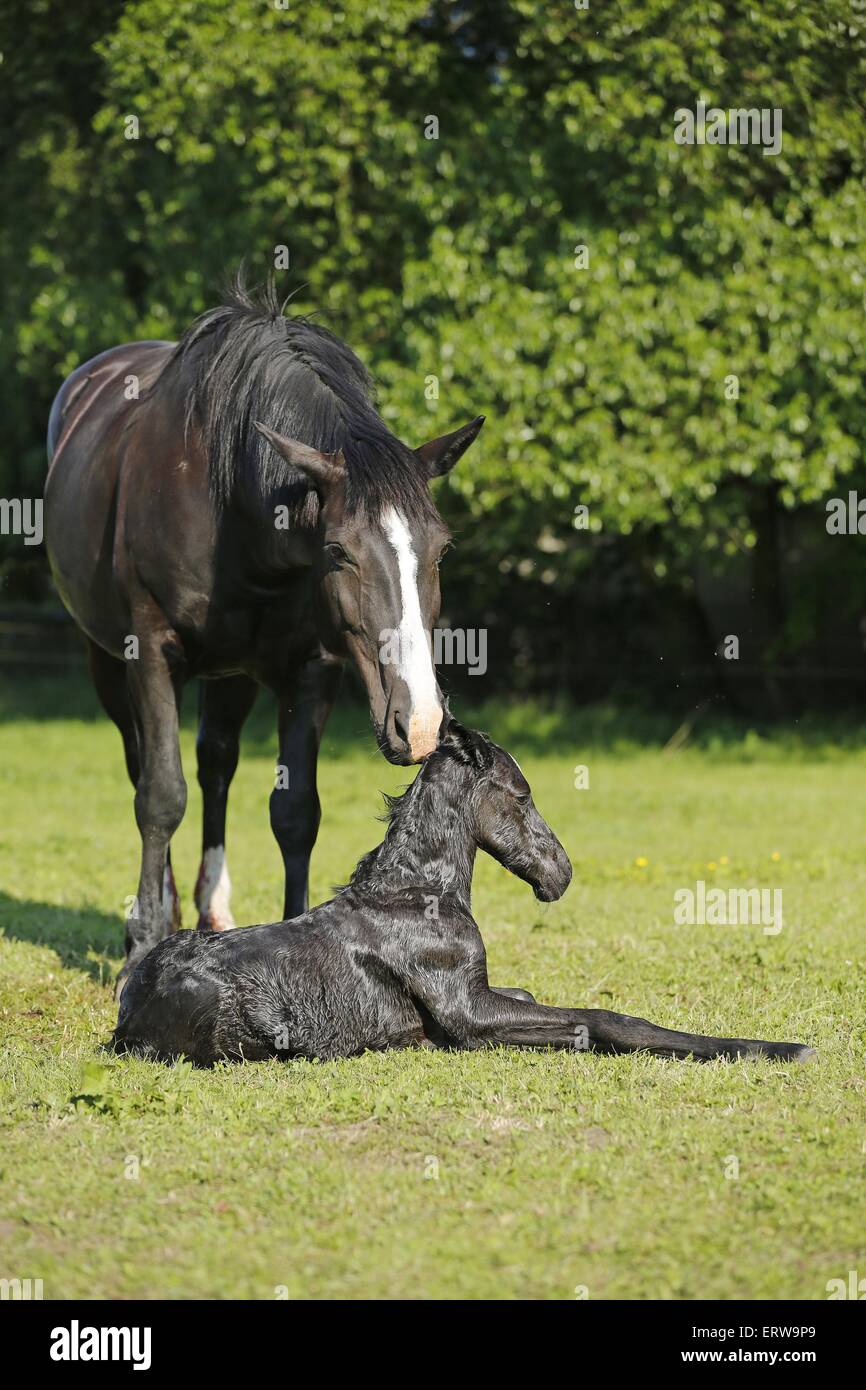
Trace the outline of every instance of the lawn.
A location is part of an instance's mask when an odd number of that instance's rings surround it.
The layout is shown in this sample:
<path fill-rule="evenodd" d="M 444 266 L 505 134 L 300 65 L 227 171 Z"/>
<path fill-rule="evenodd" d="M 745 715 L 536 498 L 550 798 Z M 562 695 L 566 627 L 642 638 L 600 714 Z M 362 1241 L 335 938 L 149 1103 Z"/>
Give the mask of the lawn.
<path fill-rule="evenodd" d="M 246 1064 L 205 1072 L 101 1054 L 115 1017 L 110 984 L 120 962 L 124 901 L 136 891 L 137 840 L 118 738 L 79 681 L 9 683 L 0 692 L 0 981 L 2 1176 L 0 1187 L 0 1277 L 42 1278 L 45 1298 L 824 1299 L 828 1280 L 866 1273 L 866 1101 L 863 945 L 865 745 L 861 730 L 757 735 L 728 727 L 663 751 L 674 726 L 606 712 L 541 714 L 527 706 L 484 710 L 485 725 L 519 757 L 541 811 L 560 835 L 576 866 L 573 884 L 561 903 L 546 906 L 489 859 L 478 862 L 474 899 L 494 983 L 528 987 L 544 1002 L 613 1008 L 693 1031 L 798 1040 L 818 1048 L 818 1062 L 797 1068 L 758 1063 L 696 1065 L 650 1058 L 508 1051 L 378 1053 L 339 1063 Z M 375 754 L 363 711 L 338 711 L 321 759 L 322 829 L 313 862 L 312 898 L 322 901 L 380 835 L 378 790 L 395 791 L 407 777 Z M 281 904 L 279 857 L 266 820 L 274 757 L 269 709 L 263 704 L 251 721 L 230 805 L 229 852 L 238 922 L 273 921 Z M 781 888 L 785 926 L 774 936 L 755 926 L 676 925 L 673 893 L 700 880 L 723 887 Z M 191 723 L 183 731 L 190 806 L 174 845 L 175 868 L 189 924 L 200 824 Z M 587 765 L 589 788 L 575 788 L 575 765 Z"/>

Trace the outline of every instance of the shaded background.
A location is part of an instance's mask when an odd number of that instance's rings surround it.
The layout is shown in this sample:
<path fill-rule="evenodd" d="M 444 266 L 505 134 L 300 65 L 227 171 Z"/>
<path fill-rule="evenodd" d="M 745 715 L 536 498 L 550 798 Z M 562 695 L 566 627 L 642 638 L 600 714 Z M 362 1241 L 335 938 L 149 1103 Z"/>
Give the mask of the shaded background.
<path fill-rule="evenodd" d="M 863 5 L 831 0 L 763 0 L 763 4 L 591 0 L 588 12 L 565 0 L 350 0 L 279 7 L 259 0 L 76 0 L 5 0 L 0 9 L 0 124 L 7 135 L 1 169 L 0 496 L 40 496 L 48 407 L 62 377 L 85 357 L 132 337 L 173 337 L 219 296 L 219 285 L 242 258 L 262 278 L 284 244 L 292 262 L 277 281 L 350 343 L 378 378 L 383 416 L 411 444 L 485 413 L 483 435 L 437 497 L 460 542 L 444 567 L 445 623 L 488 629 L 488 672 L 482 680 L 446 674 L 478 698 L 501 692 L 557 694 L 586 703 L 612 696 L 676 711 L 722 707 L 763 717 L 859 706 L 866 691 L 864 537 L 827 535 L 825 501 L 866 487 L 863 453 L 866 16 Z M 76 639 L 58 619 L 42 552 L 0 536 L 0 659 L 60 666 Z M 782 108 L 783 149 L 774 159 L 757 147 L 677 146 L 673 112 L 700 99 L 719 106 Z M 716 655 L 727 633 L 740 636 L 739 662 Z M 739 400 L 724 398 L 729 375 L 739 377 Z M 575 506 L 588 507 L 588 530 L 575 528 Z M 139 139 L 125 139 L 128 115 L 139 118 Z M 587 246 L 589 266 L 575 267 L 576 246 Z M 439 119 L 438 139 L 424 138 L 430 115 Z"/>

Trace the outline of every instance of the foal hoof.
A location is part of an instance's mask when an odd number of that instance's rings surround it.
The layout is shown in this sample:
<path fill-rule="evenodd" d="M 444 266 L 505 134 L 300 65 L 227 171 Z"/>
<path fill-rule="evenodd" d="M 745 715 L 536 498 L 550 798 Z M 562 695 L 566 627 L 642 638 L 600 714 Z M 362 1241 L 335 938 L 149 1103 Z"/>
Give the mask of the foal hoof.
<path fill-rule="evenodd" d="M 806 1045 L 794 1043 L 776 1043 L 768 1045 L 767 1054 L 771 1059 L 782 1062 L 805 1063 L 815 1061 L 818 1055 L 815 1049 Z"/>

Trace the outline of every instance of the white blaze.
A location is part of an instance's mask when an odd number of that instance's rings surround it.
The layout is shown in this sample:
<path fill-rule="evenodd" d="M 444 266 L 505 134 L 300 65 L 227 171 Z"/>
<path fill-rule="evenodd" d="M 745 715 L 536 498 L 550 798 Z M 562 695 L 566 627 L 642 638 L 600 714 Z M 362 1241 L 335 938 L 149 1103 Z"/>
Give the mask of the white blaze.
<path fill-rule="evenodd" d="M 401 616 L 397 635 L 398 673 L 408 687 L 411 702 L 406 733 L 413 756 L 423 757 L 435 747 L 443 712 L 438 698 L 435 675 L 429 643 L 422 619 L 417 580 L 417 558 L 411 544 L 411 535 L 405 519 L 395 508 L 389 507 L 382 514 L 381 523 L 383 531 L 394 550 L 397 558 L 401 600 Z"/>

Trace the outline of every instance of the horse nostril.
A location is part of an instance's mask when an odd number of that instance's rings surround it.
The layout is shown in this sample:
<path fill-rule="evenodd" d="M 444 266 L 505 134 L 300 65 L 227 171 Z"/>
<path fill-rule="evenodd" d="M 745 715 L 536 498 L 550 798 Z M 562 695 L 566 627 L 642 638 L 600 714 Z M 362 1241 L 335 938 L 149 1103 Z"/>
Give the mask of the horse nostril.
<path fill-rule="evenodd" d="M 409 742 L 407 733 L 399 714 L 395 712 L 393 722 L 396 735 L 402 742 L 408 746 Z"/>

